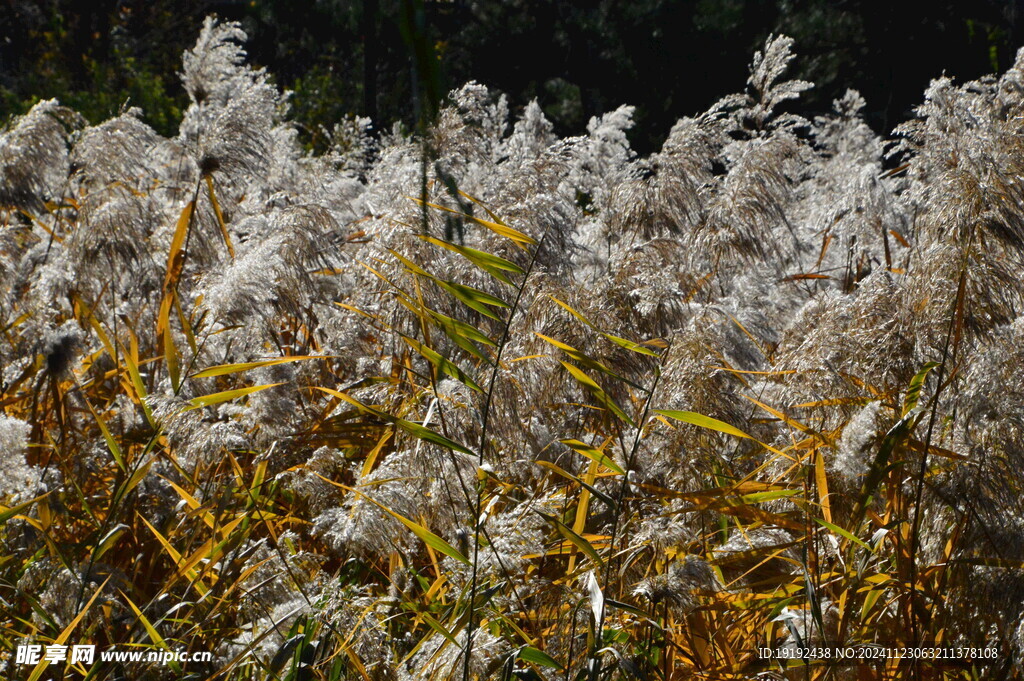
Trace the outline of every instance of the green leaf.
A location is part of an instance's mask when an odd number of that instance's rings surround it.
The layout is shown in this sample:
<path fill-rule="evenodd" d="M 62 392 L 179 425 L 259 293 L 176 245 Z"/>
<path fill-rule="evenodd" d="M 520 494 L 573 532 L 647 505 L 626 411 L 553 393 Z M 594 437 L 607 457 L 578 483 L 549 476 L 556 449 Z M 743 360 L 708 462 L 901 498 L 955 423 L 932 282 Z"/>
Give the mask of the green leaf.
<path fill-rule="evenodd" d="M 237 389 L 215 393 L 190 399 L 190 406 L 184 409 L 185 412 L 226 402 L 237 398 L 243 396 L 270 388 L 284 384 L 282 383 L 268 384 Z"/>
<path fill-rule="evenodd" d="M 656 357 L 660 356 L 658 352 L 635 342 L 608 333 L 600 332 L 604 337 L 621 347 L 637 353 Z M 652 344 L 656 341 L 651 341 Z"/>
<path fill-rule="evenodd" d="M 524 646 L 518 652 L 517 657 L 524 661 L 550 668 L 561 670 L 563 667 L 551 657 L 539 649 L 529 646 Z"/>
<path fill-rule="evenodd" d="M 127 368 L 132 386 L 149 424 L 156 427 L 156 422 L 153 416 L 152 411 L 148 404 L 147 396 L 147 392 L 137 364 L 132 356 L 132 352 L 125 352 L 122 356 Z"/>
<path fill-rule="evenodd" d="M 412 272 L 423 277 L 433 280 L 437 279 L 431 274 L 411 261 L 392 249 L 388 249 L 388 252 L 396 258 Z"/>
<path fill-rule="evenodd" d="M 447 640 L 454 645 L 459 646 L 457 639 L 439 622 L 426 612 L 420 612 L 419 614 L 426 623 L 433 629 L 439 633 Z"/>
<path fill-rule="evenodd" d="M 499 317 L 488 307 L 509 308 L 508 304 L 501 300 L 484 292 L 469 286 L 463 285 L 453 281 L 443 280 L 431 274 L 408 259 L 389 248 L 390 253 L 406 266 L 409 270 L 418 275 L 433 281 L 469 307 L 490 318 L 500 321 Z"/>
<path fill-rule="evenodd" d="M 577 452 L 586 457 L 595 461 L 609 469 L 621 475 L 625 475 L 625 471 L 613 460 L 609 456 L 598 450 L 578 440 L 572 439 L 564 439 L 559 442 L 570 447 Z"/>
<path fill-rule="evenodd" d="M 491 346 L 497 346 L 495 341 L 475 327 L 469 324 L 432 310 L 427 309 L 428 314 L 438 323 L 439 327 L 447 331 L 449 327 L 458 335 L 462 336 L 470 340 Z"/>
<path fill-rule="evenodd" d="M 439 328 L 458 346 L 476 358 L 489 365 L 494 363 L 476 346 L 474 340 L 492 346 L 496 344 L 476 328 L 470 325 L 427 309 L 428 314 L 435 326 Z M 481 337 L 486 340 L 477 340 Z"/>
<path fill-rule="evenodd" d="M 574 309 L 566 303 L 552 296 L 550 297 L 553 301 L 568 312 L 582 323 L 600 333 L 605 338 L 619 346 L 637 353 L 658 357 L 658 352 L 642 345 L 614 335 L 603 332 L 585 316 Z M 660 339 L 656 339 L 648 342 L 652 345 L 662 348 L 667 347 L 667 343 Z"/>
<path fill-rule="evenodd" d="M 133 490 L 145 478 L 156 458 L 155 456 L 152 456 L 142 464 L 136 467 L 131 476 L 125 483 L 123 487 L 119 492 L 119 498 L 122 498 Z"/>
<path fill-rule="evenodd" d="M 674 410 L 653 410 L 655 413 L 693 425 L 754 441 L 763 447 L 776 454 L 783 455 L 781 451 L 747 434 L 739 429 L 724 422 L 695 412 Z"/>
<path fill-rule="evenodd" d="M 394 418 L 394 424 L 418 438 L 451 450 L 460 452 L 472 456 L 477 456 L 473 451 L 419 424 L 398 418 Z"/>
<path fill-rule="evenodd" d="M 785 598 L 776 603 L 769 612 L 764 621 L 772 621 L 787 607 L 792 603 L 795 597 L 788 597 L 790 598 Z"/>
<path fill-rule="evenodd" d="M 517 274 L 524 274 L 523 270 L 517 265 L 501 257 L 479 250 L 464 246 L 456 245 L 446 241 L 429 236 L 419 237 L 431 243 L 460 254 L 478 267 L 505 284 L 514 286 L 513 282 L 508 278 L 505 272 L 511 272 Z"/>
<path fill-rule="evenodd" d="M 643 386 L 641 386 L 627 379 L 612 371 L 601 362 L 592 358 L 581 351 L 567 344 L 535 331 L 535 335 L 561 350 L 576 361 L 589 368 L 598 371 L 640 390 L 644 390 Z"/>
<path fill-rule="evenodd" d="M 410 300 L 406 296 L 398 295 L 397 301 L 416 315 L 420 316 L 425 312 L 429 317 L 432 324 L 439 329 L 461 348 L 473 356 L 488 364 L 494 364 L 474 342 L 492 346 L 496 346 L 495 342 L 475 327 L 437 312 Z"/>
<path fill-rule="evenodd" d="M 478 392 L 483 392 L 482 388 L 467 375 L 463 370 L 446 358 L 435 351 L 416 340 L 403 334 L 401 337 L 404 341 L 445 374 L 461 382 L 472 389 Z"/>
<path fill-rule="evenodd" d="M 108 551 L 112 548 L 129 527 L 123 523 L 119 523 L 105 535 L 97 545 L 93 552 L 92 561 L 96 562 Z"/>
<path fill-rule="evenodd" d="M 636 425 L 604 390 L 591 378 L 584 372 L 577 367 L 561 360 L 560 362 L 576 380 L 586 387 L 602 405 L 608 409 L 621 420 L 631 426 Z"/>
<path fill-rule="evenodd" d="M 915 425 L 918 417 L 922 412 L 920 407 L 916 407 L 901 418 L 886 434 L 882 440 L 877 454 L 871 465 L 865 478 L 853 516 L 854 520 L 853 526 L 859 529 L 869 505 L 889 466 L 889 461 L 895 448 L 905 440 Z"/>
<path fill-rule="evenodd" d="M 905 416 L 916 407 L 922 390 L 928 375 L 935 368 L 939 366 L 939 362 L 929 361 L 924 364 L 921 370 L 911 379 L 905 398 L 901 416 Z"/>
<path fill-rule="evenodd" d="M 597 565 L 603 565 L 603 561 L 594 547 L 585 539 L 555 517 L 540 511 L 535 511 L 542 517 L 554 526 L 563 537 L 577 547 Z"/>
<path fill-rule="evenodd" d="M 123 591 L 119 591 L 124 599 L 128 604 L 154 644 L 167 651 L 171 650 L 169 646 L 149 620 L 143 613 L 131 600 Z M 174 671 L 180 674 L 182 670 L 179 664 L 172 659 L 168 663 Z"/>
<path fill-rule="evenodd" d="M 99 414 L 92 406 L 88 399 L 82 397 L 97 423 L 100 429 L 106 444 L 114 459 L 119 468 L 123 471 L 128 470 L 119 445 L 109 430 L 108 426 Z"/>
<path fill-rule="evenodd" d="M 504 308 L 511 307 L 506 302 L 472 287 L 463 285 L 453 281 L 435 279 L 435 282 L 468 307 L 484 315 L 497 321 L 502 319 L 489 307 Z"/>
<path fill-rule="evenodd" d="M 843 528 L 819 518 L 814 518 L 815 522 L 835 533 L 855 543 L 860 545 L 870 551 L 872 550 L 868 544 Z"/>

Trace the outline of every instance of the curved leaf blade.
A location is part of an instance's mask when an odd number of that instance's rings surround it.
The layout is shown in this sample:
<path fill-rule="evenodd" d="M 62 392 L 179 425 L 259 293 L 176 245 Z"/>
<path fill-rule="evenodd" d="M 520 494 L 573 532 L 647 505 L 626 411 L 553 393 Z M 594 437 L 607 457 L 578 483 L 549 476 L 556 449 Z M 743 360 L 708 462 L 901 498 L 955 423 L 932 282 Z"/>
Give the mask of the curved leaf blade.
<path fill-rule="evenodd" d="M 393 517 L 404 525 L 429 546 L 434 549 L 466 565 L 471 565 L 469 559 L 443 539 L 423 526 L 392 510 L 360 491 L 329 479 L 317 473 L 318 477 L 331 484 L 351 492 L 372 504 Z"/>
<path fill-rule="evenodd" d="M 590 391 L 597 400 L 617 417 L 625 423 L 631 426 L 635 426 L 634 422 L 630 418 L 614 401 L 599 384 L 584 372 L 577 367 L 564 361 L 559 361 L 575 379 Z"/>
<path fill-rule="evenodd" d="M 326 359 L 326 356 L 289 356 L 271 359 L 248 362 L 217 365 L 206 368 L 192 375 L 191 378 L 201 378 L 218 376 L 244 372 L 252 369 L 281 364 L 312 359 Z"/>
<path fill-rule="evenodd" d="M 580 454 L 604 466 L 620 475 L 626 475 L 625 470 L 620 466 L 610 457 L 603 452 L 578 440 L 572 439 L 564 439 L 559 442 L 568 446 Z"/>
<path fill-rule="evenodd" d="M 184 409 L 185 412 L 226 402 L 234 399 L 270 388 L 284 384 L 279 382 L 279 383 L 266 384 L 219 392 L 194 398 L 190 402 L 190 406 Z"/>

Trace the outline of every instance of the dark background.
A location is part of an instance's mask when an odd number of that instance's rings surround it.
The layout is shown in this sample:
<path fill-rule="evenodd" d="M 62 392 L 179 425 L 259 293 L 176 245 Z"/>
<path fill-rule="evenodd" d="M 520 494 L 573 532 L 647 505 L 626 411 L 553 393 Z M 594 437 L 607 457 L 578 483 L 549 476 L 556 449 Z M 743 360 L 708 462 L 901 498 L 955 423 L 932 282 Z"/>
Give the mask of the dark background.
<path fill-rule="evenodd" d="M 97 122 L 117 113 L 125 102 L 144 108 L 147 121 L 164 134 L 173 134 L 186 100 L 178 82 L 182 51 L 193 44 L 206 13 L 241 22 L 251 38 L 247 46 L 252 63 L 266 67 L 279 85 L 294 90 L 293 113 L 310 148 L 323 148 L 326 128 L 348 113 L 371 116 L 381 129 L 398 120 L 410 126 L 434 108 L 444 92 L 473 78 L 508 95 L 514 112 L 536 97 L 562 135 L 582 133 L 589 117 L 625 103 L 637 106 L 633 145 L 642 152 L 656 150 L 677 118 L 701 112 L 723 95 L 743 89 L 750 58 L 771 32 L 792 35 L 799 56 L 792 75 L 816 83 L 798 107 L 805 115 L 823 112 L 850 86 L 866 96 L 868 121 L 883 134 L 911 115 L 930 79 L 945 73 L 962 81 L 1009 68 L 1021 39 L 1022 0 L 962 0 L 863 2 L 835 0 L 696 0 L 493 0 L 489 1 L 359 0 L 247 0 L 242 2 L 205 0 L 2 0 L 0 8 L 0 121 L 24 111 L 40 98 L 57 97 Z"/>

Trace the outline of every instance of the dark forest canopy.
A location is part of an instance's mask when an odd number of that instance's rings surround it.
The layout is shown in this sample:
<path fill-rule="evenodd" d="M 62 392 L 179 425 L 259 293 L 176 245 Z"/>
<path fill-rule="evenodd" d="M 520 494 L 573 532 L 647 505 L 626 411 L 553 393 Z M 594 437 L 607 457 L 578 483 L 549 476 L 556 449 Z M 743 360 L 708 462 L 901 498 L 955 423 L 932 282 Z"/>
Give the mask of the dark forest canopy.
<path fill-rule="evenodd" d="M 309 145 L 322 146 L 325 130 L 346 114 L 370 116 L 381 130 L 397 120 L 414 124 L 419 106 L 472 79 L 508 94 L 512 107 L 522 107 L 535 97 L 560 134 L 578 134 L 590 117 L 625 103 L 637 106 L 633 144 L 641 151 L 654 150 L 677 118 L 705 109 L 744 75 L 750 56 L 772 32 L 793 36 L 799 56 L 795 76 L 817 83 L 801 102 L 806 111 L 823 111 L 850 86 L 861 91 L 867 102 L 866 117 L 876 131 L 886 133 L 908 116 L 930 79 L 943 72 L 962 82 L 1009 66 L 1020 41 L 1020 0 L 942 0 L 926 3 L 807 0 L 590 1 L 512 0 L 497 2 L 389 0 L 319 0 L 315 2 L 183 0 L 16 0 L 0 5 L 0 115 L 23 113 L 34 101 L 55 96 L 96 122 L 116 113 L 128 101 L 144 109 L 147 121 L 167 135 L 175 128 L 186 101 L 177 81 L 181 52 L 190 45 L 207 13 L 242 22 L 251 39 L 247 49 L 254 63 L 267 67 L 282 87 L 294 90 L 293 113 Z"/>

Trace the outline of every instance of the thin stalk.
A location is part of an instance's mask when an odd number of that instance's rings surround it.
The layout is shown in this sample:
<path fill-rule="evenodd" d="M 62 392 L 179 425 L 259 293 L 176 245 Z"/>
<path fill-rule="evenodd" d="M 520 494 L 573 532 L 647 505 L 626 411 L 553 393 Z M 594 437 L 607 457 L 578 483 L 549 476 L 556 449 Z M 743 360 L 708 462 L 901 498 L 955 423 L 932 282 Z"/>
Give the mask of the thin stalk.
<path fill-rule="evenodd" d="M 609 543 L 609 547 L 613 553 L 618 533 L 621 513 L 626 491 L 629 485 L 628 474 L 633 468 L 652 400 L 661 377 L 661 369 L 668 356 L 669 348 L 665 348 L 661 356 L 661 363 L 658 367 L 650 390 L 647 395 L 641 415 L 637 425 L 633 444 L 625 459 L 626 467 L 626 472 L 619 487 Z M 597 635 L 595 645 L 601 647 L 601 634 L 607 608 L 602 608 L 596 626 Z M 606 585 L 610 583 L 612 561 L 610 558 L 605 565 L 605 573 L 602 581 Z M 588 675 L 588 681 L 595 681 L 599 670 L 599 665 L 591 664 Z"/>
<path fill-rule="evenodd" d="M 488 432 L 489 421 L 497 376 L 501 368 L 501 360 L 508 341 L 514 319 L 530 277 L 549 232 L 545 230 L 532 256 L 507 318 L 502 335 L 497 347 L 495 362 L 490 378 L 481 417 L 481 433 L 478 451 L 478 465 L 483 465 Z M 483 483 L 478 483 L 473 523 L 474 535 L 469 604 L 469 615 L 462 677 L 462 681 L 468 681 L 473 638 L 476 623 L 475 612 L 475 599 L 477 588 L 478 576 L 480 535 L 482 531 L 483 520 L 481 516 L 482 498 L 484 487 Z"/>
<path fill-rule="evenodd" d="M 941 394 L 946 386 L 944 380 L 950 353 L 952 339 L 962 317 L 966 285 L 968 260 L 973 237 L 964 252 L 953 311 L 947 330 L 937 375 L 936 393 L 932 398 L 932 404 L 920 464 L 917 472 L 914 509 L 909 554 L 910 561 L 909 570 L 912 645 L 919 645 L 916 584 L 917 568 L 917 554 L 922 516 L 921 510 L 925 476 L 927 472 L 928 454 L 934 431 Z M 920 665 L 915 661 L 914 666 L 916 678 L 920 675 Z M 957 332 L 957 344 L 951 349 L 954 356 L 959 342 L 959 332 Z"/>

